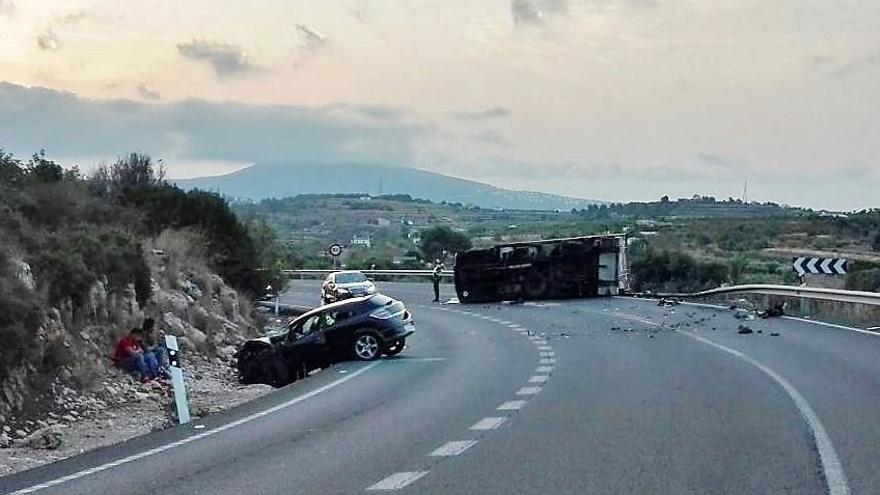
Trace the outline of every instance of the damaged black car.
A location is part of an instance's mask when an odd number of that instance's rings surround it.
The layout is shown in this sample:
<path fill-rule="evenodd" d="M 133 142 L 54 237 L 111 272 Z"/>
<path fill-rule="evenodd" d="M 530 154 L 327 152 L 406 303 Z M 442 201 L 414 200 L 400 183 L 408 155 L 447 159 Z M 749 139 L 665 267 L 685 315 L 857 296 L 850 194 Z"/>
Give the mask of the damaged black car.
<path fill-rule="evenodd" d="M 403 303 L 381 294 L 355 298 L 324 306 L 307 312 L 290 323 L 284 330 L 270 334 L 264 337 L 247 341 L 237 353 L 237 366 L 242 383 L 265 383 L 275 386 L 281 386 L 304 377 L 312 370 L 325 367 L 335 362 L 350 359 L 368 361 L 377 359 L 383 355 L 393 356 L 403 351 L 407 338 L 415 332 L 412 316 Z"/>

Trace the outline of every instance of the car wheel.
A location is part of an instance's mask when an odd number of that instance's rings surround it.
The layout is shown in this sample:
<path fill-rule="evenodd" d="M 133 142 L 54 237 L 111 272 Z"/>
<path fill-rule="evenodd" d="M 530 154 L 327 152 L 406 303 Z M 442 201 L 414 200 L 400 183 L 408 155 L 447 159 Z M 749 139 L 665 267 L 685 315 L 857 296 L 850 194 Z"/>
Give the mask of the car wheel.
<path fill-rule="evenodd" d="M 399 339 L 395 341 L 388 345 L 385 350 L 385 354 L 389 356 L 394 356 L 398 354 L 404 350 L 405 346 L 405 339 Z"/>
<path fill-rule="evenodd" d="M 262 362 L 262 368 L 263 382 L 277 388 L 282 387 L 290 382 L 290 371 L 284 363 L 276 356 L 272 356 Z"/>
<path fill-rule="evenodd" d="M 353 341 L 353 349 L 355 358 L 364 361 L 370 361 L 381 357 L 382 349 L 381 339 L 376 332 L 369 331 L 358 334 Z"/>

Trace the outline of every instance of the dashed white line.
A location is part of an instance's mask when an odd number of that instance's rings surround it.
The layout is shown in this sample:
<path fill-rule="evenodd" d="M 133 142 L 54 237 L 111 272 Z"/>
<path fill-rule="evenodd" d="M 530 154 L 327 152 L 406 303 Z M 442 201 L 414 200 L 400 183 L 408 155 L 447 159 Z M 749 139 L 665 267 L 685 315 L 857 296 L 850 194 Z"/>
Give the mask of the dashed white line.
<path fill-rule="evenodd" d="M 475 440 L 465 440 L 463 441 L 451 441 L 438 448 L 429 454 L 429 456 L 438 457 L 456 456 L 461 454 L 471 447 L 479 443 Z"/>
<path fill-rule="evenodd" d="M 488 430 L 492 430 L 497 428 L 503 424 L 508 419 L 505 417 L 485 417 L 469 428 L 471 430 L 477 431 Z"/>
<path fill-rule="evenodd" d="M 533 376 L 529 379 L 528 383 L 545 383 L 549 380 L 549 376 L 547 375 L 536 375 L 534 376 Z"/>
<path fill-rule="evenodd" d="M 538 346 L 538 350 L 541 351 L 551 351 L 554 349 L 550 346 L 546 346 Z"/>
<path fill-rule="evenodd" d="M 541 388 L 542 387 L 529 386 L 531 387 L 524 387 L 517 391 L 516 395 L 524 396 L 529 395 L 534 395 L 540 392 Z"/>
<path fill-rule="evenodd" d="M 429 471 L 416 471 L 412 472 L 398 472 L 367 488 L 370 491 L 391 491 L 401 489 L 411 484 L 426 475 Z"/>
<path fill-rule="evenodd" d="M 555 353 L 551 351 L 549 352 L 544 351 L 539 354 L 541 358 L 550 358 L 555 357 Z"/>
<path fill-rule="evenodd" d="M 546 365 L 551 365 L 556 364 L 556 362 L 555 358 L 543 358 L 539 360 L 539 364 Z"/>
<path fill-rule="evenodd" d="M 502 411 L 511 411 L 518 410 L 522 408 L 526 402 L 525 400 L 516 400 L 512 401 L 507 401 L 497 408 L 497 410 Z"/>
<path fill-rule="evenodd" d="M 552 366 L 541 366 L 536 368 L 535 373 L 549 373 L 553 371 L 554 367 Z"/>

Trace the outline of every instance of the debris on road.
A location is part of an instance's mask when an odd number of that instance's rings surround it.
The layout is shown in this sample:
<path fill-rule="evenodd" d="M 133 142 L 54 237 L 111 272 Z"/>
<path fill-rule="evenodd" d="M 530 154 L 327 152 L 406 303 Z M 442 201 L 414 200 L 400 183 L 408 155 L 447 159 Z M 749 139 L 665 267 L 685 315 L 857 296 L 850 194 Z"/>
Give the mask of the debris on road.
<path fill-rule="evenodd" d="M 771 331 L 770 336 L 777 337 L 781 335 L 777 332 L 772 332 Z"/>
<path fill-rule="evenodd" d="M 746 334 L 753 334 L 754 332 L 750 327 L 743 325 L 739 325 L 737 333 L 745 335 Z"/>
<path fill-rule="evenodd" d="M 780 317 L 785 315 L 785 310 L 787 303 L 780 303 L 770 307 L 769 307 L 757 314 L 762 318 L 765 319 L 773 317 Z"/>
<path fill-rule="evenodd" d="M 676 300 L 667 298 L 661 298 L 658 302 L 658 306 L 665 307 L 669 307 L 678 305 L 680 302 Z"/>

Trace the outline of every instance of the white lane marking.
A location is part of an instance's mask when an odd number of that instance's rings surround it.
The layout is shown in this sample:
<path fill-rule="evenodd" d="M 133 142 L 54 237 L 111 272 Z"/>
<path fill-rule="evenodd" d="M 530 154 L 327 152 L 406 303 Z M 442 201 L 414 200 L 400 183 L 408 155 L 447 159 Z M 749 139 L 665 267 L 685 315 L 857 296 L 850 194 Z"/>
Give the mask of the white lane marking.
<path fill-rule="evenodd" d="M 511 323 L 513 324 L 511 324 L 506 325 L 510 328 L 515 329 L 522 327 L 520 325 Z"/>
<path fill-rule="evenodd" d="M 545 365 L 549 365 L 556 364 L 556 360 L 553 358 L 543 358 L 539 360 L 539 364 Z"/>
<path fill-rule="evenodd" d="M 500 324 L 508 326 L 512 324 L 513 323 L 505 320 L 500 320 L 499 322 Z"/>
<path fill-rule="evenodd" d="M 268 415 L 308 399 L 344 383 L 364 373 L 380 364 L 380 362 L 375 362 L 354 372 L 316 389 L 265 410 L 250 415 L 220 426 L 189 437 L 126 457 L 36 485 L 18 490 L 6 495 L 22 495 L 32 493 L 78 479 L 122 465 L 136 461 L 225 431 Z"/>
<path fill-rule="evenodd" d="M 477 440 L 458 440 L 451 442 L 447 442 L 439 447 L 428 455 L 432 457 L 448 457 L 461 454 L 461 453 L 477 444 Z"/>
<path fill-rule="evenodd" d="M 465 440 L 463 441 L 451 441 L 438 448 L 429 454 L 429 456 L 437 457 L 456 456 L 461 454 L 468 449 L 478 443 L 476 440 Z"/>
<path fill-rule="evenodd" d="M 553 349 L 551 346 L 547 345 L 542 345 L 544 346 L 539 346 L 536 348 L 540 351 L 552 351 Z"/>
<path fill-rule="evenodd" d="M 730 354 L 743 360 L 762 371 L 782 387 L 792 400 L 810 429 L 819 455 L 828 489 L 829 495 L 848 495 L 850 491 L 847 480 L 837 453 L 825 428 L 818 416 L 807 401 L 793 385 L 780 375 L 770 368 L 738 351 L 699 336 L 686 332 L 678 332 L 682 334 Z"/>
<path fill-rule="evenodd" d="M 536 375 L 534 376 L 533 376 L 529 379 L 528 383 L 545 383 L 549 380 L 549 376 L 547 375 Z"/>
<path fill-rule="evenodd" d="M 522 408 L 526 402 L 525 400 L 516 400 L 512 401 L 507 401 L 497 408 L 497 410 L 502 411 L 511 411 L 518 410 Z"/>
<path fill-rule="evenodd" d="M 540 357 L 545 358 L 550 358 L 555 357 L 555 353 L 551 351 L 552 352 L 540 352 Z"/>
<path fill-rule="evenodd" d="M 536 387 L 532 386 L 534 387 L 524 387 L 517 391 L 516 395 L 524 396 L 525 395 L 534 395 L 541 391 L 541 387 Z"/>
<path fill-rule="evenodd" d="M 508 419 L 505 417 L 485 417 L 469 428 L 471 430 L 479 431 L 482 430 L 492 430 L 497 428 L 503 424 Z"/>
<path fill-rule="evenodd" d="M 822 326 L 838 329 L 846 330 L 860 333 L 877 337 L 880 336 L 880 333 L 875 331 L 867 330 L 841 325 L 823 322 L 804 318 L 789 316 L 783 316 L 783 318 L 790 320 L 806 323 L 810 323 Z"/>
<path fill-rule="evenodd" d="M 399 490 L 409 485 L 428 474 L 428 471 L 415 471 L 413 472 L 402 472 L 396 473 L 382 480 L 367 488 L 368 491 L 388 491 Z"/>
<path fill-rule="evenodd" d="M 552 366 L 541 366 L 536 368 L 535 373 L 549 373 L 553 371 L 554 367 Z"/>
<path fill-rule="evenodd" d="M 849 495 L 850 491 L 847 480 L 837 453 L 825 428 L 818 416 L 807 401 L 793 385 L 775 371 L 741 352 L 710 340 L 688 332 L 679 330 L 678 333 L 691 338 L 725 352 L 743 360 L 760 370 L 781 386 L 794 403 L 810 430 L 819 455 L 826 484 L 830 495 Z M 633 315 L 621 315 L 653 326 L 662 327 L 660 324 L 642 319 Z"/>
<path fill-rule="evenodd" d="M 536 340 L 532 342 L 536 345 L 549 345 L 548 341 L 544 340 Z"/>

